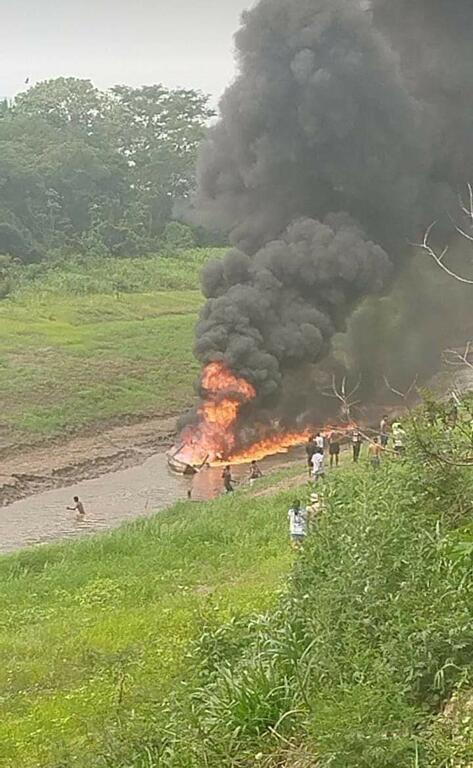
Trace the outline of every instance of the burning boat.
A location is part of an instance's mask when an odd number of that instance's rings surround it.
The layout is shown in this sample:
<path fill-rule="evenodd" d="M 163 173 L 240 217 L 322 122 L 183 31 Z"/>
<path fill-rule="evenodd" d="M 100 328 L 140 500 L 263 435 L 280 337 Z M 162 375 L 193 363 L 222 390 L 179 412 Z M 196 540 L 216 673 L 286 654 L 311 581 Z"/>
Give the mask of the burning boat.
<path fill-rule="evenodd" d="M 256 390 L 247 380 L 232 373 L 223 363 L 215 362 L 206 366 L 203 372 L 201 385 L 202 399 L 198 408 L 195 422 L 183 430 L 179 445 L 168 454 L 168 462 L 172 470 L 181 474 L 191 476 L 205 465 L 217 466 L 227 463 L 235 465 L 244 464 L 270 456 L 286 453 L 292 448 L 302 445 L 316 430 L 327 436 L 335 429 L 338 431 L 351 429 L 351 425 L 325 427 L 322 431 L 309 426 L 301 431 L 287 431 L 278 422 L 265 427 L 264 433 L 249 441 L 242 440 L 239 419 L 242 409 L 256 399 Z"/>

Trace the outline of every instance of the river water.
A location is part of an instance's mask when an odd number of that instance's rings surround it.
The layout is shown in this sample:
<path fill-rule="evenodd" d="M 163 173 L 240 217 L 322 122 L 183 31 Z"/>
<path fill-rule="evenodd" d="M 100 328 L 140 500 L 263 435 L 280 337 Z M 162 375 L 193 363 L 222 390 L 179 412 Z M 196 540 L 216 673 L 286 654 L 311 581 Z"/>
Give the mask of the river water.
<path fill-rule="evenodd" d="M 25 547 L 44 544 L 57 540 L 75 538 L 110 530 L 124 522 L 146 516 L 162 510 L 181 500 L 186 500 L 190 490 L 194 501 L 206 501 L 222 493 L 221 469 L 212 468 L 203 471 L 193 479 L 185 478 L 169 470 L 165 453 L 157 453 L 140 465 L 112 473 L 65 488 L 48 491 L 27 498 L 0 509 L 0 553 L 12 552 Z M 259 463 L 265 474 L 289 462 L 303 461 L 303 449 L 294 451 L 289 455 L 271 457 Z M 76 519 L 75 513 L 67 510 L 67 506 L 72 506 L 74 496 L 79 496 L 85 506 L 86 514 L 83 520 Z M 233 476 L 242 482 L 248 475 L 248 466 L 243 466 L 232 469 Z"/>

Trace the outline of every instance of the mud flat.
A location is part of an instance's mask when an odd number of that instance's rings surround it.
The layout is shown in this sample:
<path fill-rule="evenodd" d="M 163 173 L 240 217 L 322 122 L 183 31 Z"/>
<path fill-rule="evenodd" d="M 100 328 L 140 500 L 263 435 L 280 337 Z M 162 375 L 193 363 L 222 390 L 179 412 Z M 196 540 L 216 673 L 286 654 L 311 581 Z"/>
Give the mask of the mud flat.
<path fill-rule="evenodd" d="M 23 498 L 3 506 L 0 510 L 0 553 L 12 552 L 26 547 L 85 536 L 111 530 L 123 523 L 159 512 L 181 500 L 189 502 L 189 513 L 193 511 L 188 496 L 191 491 L 193 501 L 207 501 L 216 497 L 223 491 L 220 467 L 205 469 L 193 478 L 187 478 L 172 471 L 169 467 L 165 449 L 153 452 L 151 446 L 122 457 L 117 454 L 117 464 L 121 462 L 124 466 L 106 471 L 107 461 L 86 468 L 75 466 L 76 479 L 66 483 L 67 472 L 61 475 L 57 485 L 47 488 L 47 483 L 35 493 L 32 484 L 28 484 L 29 493 Z M 259 464 L 266 474 L 299 462 L 303 469 L 305 464 L 304 447 L 290 453 L 267 458 Z M 77 519 L 76 514 L 66 508 L 72 504 L 74 495 L 80 496 L 87 512 L 83 519 Z M 234 476 L 241 485 L 248 483 L 248 465 L 233 468 Z M 98 477 L 86 477 L 96 471 L 98 466 L 102 471 Z M 70 474 L 74 474 L 74 465 L 70 464 Z"/>
<path fill-rule="evenodd" d="M 107 474 L 139 465 L 156 452 L 163 451 L 173 443 L 175 435 L 176 416 L 150 419 L 137 423 L 97 430 L 62 441 L 53 441 L 31 448 L 22 446 L 0 453 L 0 507 L 51 489 L 58 489 Z"/>

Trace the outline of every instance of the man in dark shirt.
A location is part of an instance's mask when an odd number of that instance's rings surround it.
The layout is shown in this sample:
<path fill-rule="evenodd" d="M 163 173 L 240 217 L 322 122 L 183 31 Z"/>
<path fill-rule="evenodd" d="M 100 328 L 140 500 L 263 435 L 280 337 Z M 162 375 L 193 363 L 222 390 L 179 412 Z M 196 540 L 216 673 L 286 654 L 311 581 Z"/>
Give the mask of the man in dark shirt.
<path fill-rule="evenodd" d="M 313 476 L 312 475 L 313 469 L 312 460 L 314 455 L 317 451 L 317 445 L 314 437 L 311 435 L 306 446 L 306 451 L 308 463 L 309 471 L 309 477 Z"/>
<path fill-rule="evenodd" d="M 232 493 L 234 490 L 233 485 L 234 481 L 232 477 L 230 465 L 227 465 L 223 471 L 222 478 L 224 482 L 224 486 L 226 493 Z"/>

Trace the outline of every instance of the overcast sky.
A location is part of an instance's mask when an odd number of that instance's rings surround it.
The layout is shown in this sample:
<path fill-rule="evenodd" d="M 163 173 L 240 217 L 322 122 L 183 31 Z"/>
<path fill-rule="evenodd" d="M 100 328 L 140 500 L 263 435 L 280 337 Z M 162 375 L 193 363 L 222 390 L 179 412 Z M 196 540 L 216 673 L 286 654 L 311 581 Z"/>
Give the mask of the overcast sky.
<path fill-rule="evenodd" d="M 28 76 L 34 82 L 63 75 L 92 79 L 95 84 L 102 88 L 118 83 L 137 85 L 161 82 L 170 87 L 180 86 L 198 88 L 211 94 L 216 101 L 234 75 L 233 36 L 238 26 L 241 11 L 253 5 L 253 0 L 0 0 L 0 96 L 12 96 L 24 88 L 24 81 Z"/>

